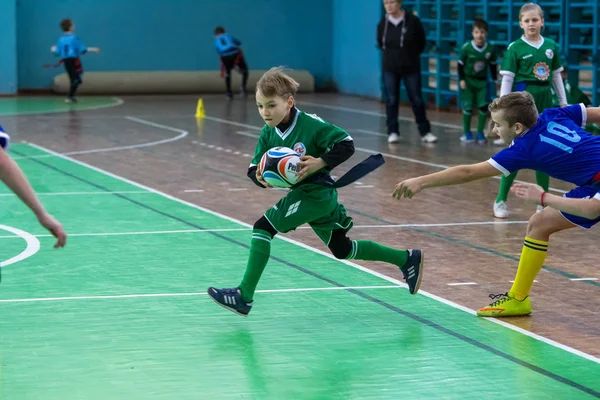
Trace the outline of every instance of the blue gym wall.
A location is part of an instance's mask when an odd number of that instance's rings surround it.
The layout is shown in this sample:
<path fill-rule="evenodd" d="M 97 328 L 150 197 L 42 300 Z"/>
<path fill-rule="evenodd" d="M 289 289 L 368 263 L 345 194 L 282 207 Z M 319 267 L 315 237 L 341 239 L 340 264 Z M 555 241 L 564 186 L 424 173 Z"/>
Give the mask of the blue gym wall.
<path fill-rule="evenodd" d="M 87 46 L 101 47 L 100 55 L 88 54 L 83 57 L 84 69 L 88 71 L 151 70 L 219 70 L 219 62 L 213 47 L 213 31 L 215 26 L 222 25 L 233 35 L 241 40 L 250 68 L 263 69 L 282 64 L 291 68 L 309 70 L 315 77 L 317 85 L 322 87 L 332 81 L 332 0 L 279 1 L 275 0 L 84 0 L 0 0 L 0 32 L 3 38 L 0 48 L 4 54 L 14 55 L 18 62 L 18 88 L 23 89 L 50 89 L 54 75 L 61 73 L 62 69 L 44 69 L 42 65 L 57 62 L 49 50 L 61 33 L 59 27 L 60 19 L 68 17 L 74 20 L 77 33 Z M 10 66 L 2 65 L 0 69 L 0 93 L 14 93 L 4 73 L 7 67 L 10 78 Z M 10 15 L 16 1 L 17 51 L 9 51 L 15 34 L 6 34 L 15 24 L 15 18 Z"/>
<path fill-rule="evenodd" d="M 380 1 L 355 0 L 333 0 L 333 59 L 332 64 L 333 70 L 332 74 L 340 92 L 376 97 L 380 95 L 380 54 L 376 46 L 376 26 L 382 16 L 382 6 Z"/>
<path fill-rule="evenodd" d="M 17 45 L 16 36 L 16 0 L 0 0 L 0 53 L 2 56 L 0 59 L 0 94 L 8 94 L 15 93 L 17 89 L 17 64 L 16 49 Z"/>

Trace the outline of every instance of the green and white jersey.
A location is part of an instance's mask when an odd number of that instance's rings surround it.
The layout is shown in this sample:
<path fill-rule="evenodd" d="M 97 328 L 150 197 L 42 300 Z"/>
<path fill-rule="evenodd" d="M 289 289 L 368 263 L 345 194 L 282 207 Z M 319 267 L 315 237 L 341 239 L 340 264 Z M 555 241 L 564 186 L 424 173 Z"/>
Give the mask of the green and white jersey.
<path fill-rule="evenodd" d="M 270 149 L 274 147 L 282 146 L 290 148 L 302 155 L 309 155 L 313 157 L 318 158 L 329 151 L 337 142 L 353 139 L 348 133 L 339 127 L 323 120 L 319 117 L 313 114 L 308 114 L 297 109 L 292 123 L 283 133 L 276 127 L 270 127 L 266 124 L 261 132 L 250 167 L 258 164 L 263 154 Z"/>
<path fill-rule="evenodd" d="M 541 41 L 537 44 L 530 43 L 524 36 L 511 43 L 505 52 L 500 74 L 514 76 L 514 83 L 525 82 L 546 83 L 551 84 L 552 80 L 552 72 L 557 71 L 561 71 L 562 67 L 559 55 L 559 46 L 552 40 L 547 38 L 541 37 Z"/>
<path fill-rule="evenodd" d="M 490 64 L 495 64 L 497 59 L 497 54 L 493 45 L 487 42 L 481 47 L 477 47 L 474 41 L 471 41 L 464 44 L 461 49 L 459 61 L 458 62 L 464 66 L 464 72 L 466 77 L 471 77 L 482 80 L 486 80 L 488 76 Z"/>

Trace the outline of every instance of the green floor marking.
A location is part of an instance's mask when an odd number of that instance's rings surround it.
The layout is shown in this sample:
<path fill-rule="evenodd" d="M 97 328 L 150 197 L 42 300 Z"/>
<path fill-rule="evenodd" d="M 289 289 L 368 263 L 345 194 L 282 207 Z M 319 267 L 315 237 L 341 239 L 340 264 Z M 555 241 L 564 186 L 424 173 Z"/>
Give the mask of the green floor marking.
<path fill-rule="evenodd" d="M 121 100 L 115 97 L 79 97 L 77 104 L 66 104 L 63 97 L 22 97 L 4 98 L 0 99 L 0 116 L 7 116 L 29 114 L 37 114 L 63 112 L 67 112 L 75 110 L 85 110 L 103 108 L 116 106 L 122 104 Z"/>

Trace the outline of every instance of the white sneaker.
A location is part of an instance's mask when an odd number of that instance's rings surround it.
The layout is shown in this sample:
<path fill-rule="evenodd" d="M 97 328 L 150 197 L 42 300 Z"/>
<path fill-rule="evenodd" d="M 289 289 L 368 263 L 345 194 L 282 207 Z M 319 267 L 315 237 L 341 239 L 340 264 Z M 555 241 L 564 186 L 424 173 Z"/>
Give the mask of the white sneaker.
<path fill-rule="evenodd" d="M 496 145 L 505 146 L 505 143 L 503 139 L 502 138 L 498 138 L 493 141 L 493 144 Z"/>
<path fill-rule="evenodd" d="M 425 135 L 421 137 L 421 142 L 424 143 L 434 143 L 438 141 L 438 138 L 430 132 Z"/>
<path fill-rule="evenodd" d="M 388 135 L 388 143 L 398 143 L 400 139 L 398 133 L 392 133 Z"/>
<path fill-rule="evenodd" d="M 507 204 L 504 200 L 499 202 L 495 202 L 493 207 L 494 215 L 497 218 L 503 219 L 507 218 L 509 214 Z"/>

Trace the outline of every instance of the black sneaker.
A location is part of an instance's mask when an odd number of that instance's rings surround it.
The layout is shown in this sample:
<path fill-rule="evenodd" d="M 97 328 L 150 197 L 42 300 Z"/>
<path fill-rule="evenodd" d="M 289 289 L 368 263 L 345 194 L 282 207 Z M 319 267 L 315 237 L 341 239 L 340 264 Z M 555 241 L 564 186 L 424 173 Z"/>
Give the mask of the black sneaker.
<path fill-rule="evenodd" d="M 209 287 L 207 293 L 216 303 L 229 310 L 242 316 L 246 317 L 251 310 L 252 302 L 247 303 L 242 300 L 239 288 L 230 288 L 218 289 L 213 287 Z"/>
<path fill-rule="evenodd" d="M 409 292 L 412 294 L 416 294 L 418 291 L 420 286 L 423 270 L 423 263 L 424 255 L 422 250 L 411 249 L 413 250 L 408 250 L 408 254 L 409 256 L 407 262 L 400 268 L 403 274 L 407 284 L 409 287 Z"/>

